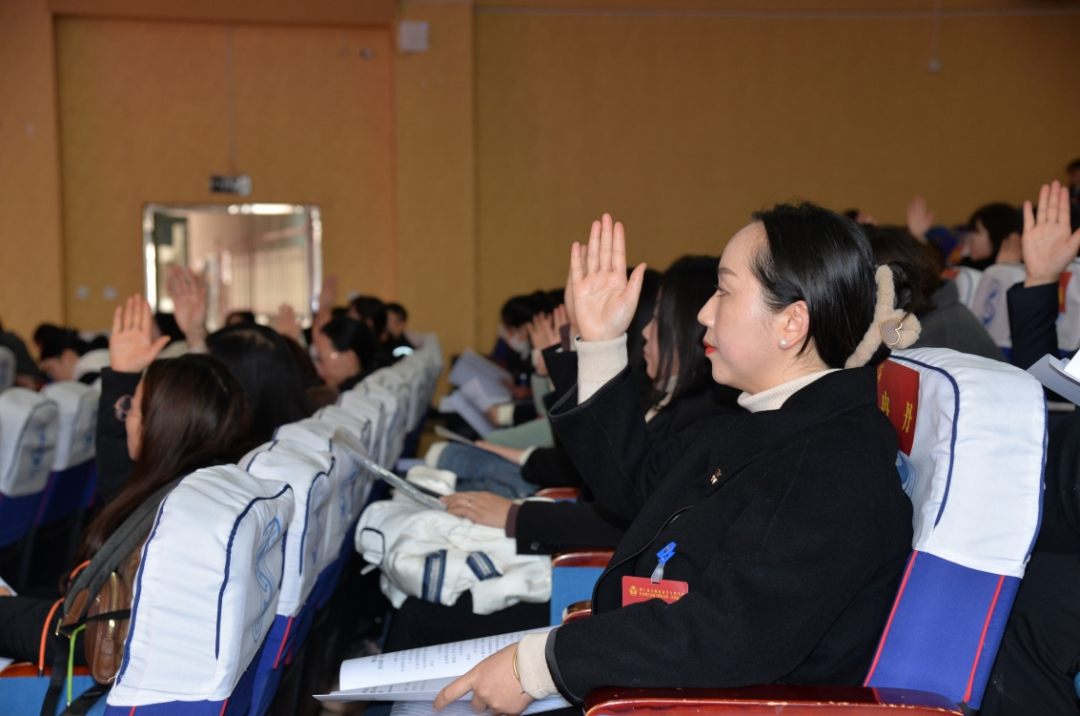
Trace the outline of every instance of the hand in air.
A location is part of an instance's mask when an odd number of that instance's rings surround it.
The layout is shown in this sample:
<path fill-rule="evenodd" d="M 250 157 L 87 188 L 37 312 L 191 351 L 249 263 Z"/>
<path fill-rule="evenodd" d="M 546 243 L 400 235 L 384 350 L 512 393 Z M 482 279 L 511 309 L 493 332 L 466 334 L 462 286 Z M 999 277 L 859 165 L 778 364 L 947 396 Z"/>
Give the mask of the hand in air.
<path fill-rule="evenodd" d="M 513 659 L 518 647 L 515 643 L 489 656 L 468 672 L 444 688 L 435 699 L 434 705 L 435 711 L 440 711 L 452 702 L 472 691 L 471 706 L 474 712 L 481 714 L 489 709 L 493 716 L 518 716 L 534 699 L 525 692 L 514 674 Z"/>
<path fill-rule="evenodd" d="M 152 337 L 153 316 L 149 304 L 137 294 L 128 298 L 124 306 L 118 306 L 114 312 L 112 330 L 109 343 L 110 365 L 115 372 L 140 373 L 148 367 L 170 340 L 168 336 L 163 336 L 154 341 Z"/>
<path fill-rule="evenodd" d="M 928 209 L 926 201 L 923 197 L 915 197 L 907 208 L 907 226 L 909 231 L 913 236 L 921 241 L 925 241 L 927 232 L 933 225 L 935 214 Z"/>
<path fill-rule="evenodd" d="M 458 516 L 463 517 L 477 524 L 485 525 L 501 529 L 505 528 L 508 515 L 512 504 L 511 500 L 489 492 L 458 492 L 439 499 L 447 504 L 449 513 Z"/>
<path fill-rule="evenodd" d="M 1018 264 L 1023 262 L 1022 243 L 1022 238 L 1018 235 L 1014 234 L 1003 240 L 994 263 L 1001 264 Z"/>
<path fill-rule="evenodd" d="M 570 327 L 570 337 L 571 341 L 579 334 L 578 325 L 574 308 L 573 285 L 573 266 L 570 267 L 564 291 L 564 308 L 566 316 L 566 320 Z"/>
<path fill-rule="evenodd" d="M 287 303 L 282 303 L 274 320 L 274 329 L 281 335 L 289 338 L 298 341 L 302 333 L 302 327 L 291 305 Z"/>
<path fill-rule="evenodd" d="M 573 309 L 582 339 L 586 341 L 599 341 L 615 339 L 624 334 L 632 321 L 640 295 L 646 264 L 636 266 L 628 281 L 626 274 L 625 234 L 622 224 L 617 222 L 613 225 L 611 216 L 605 213 L 602 220 L 593 223 L 587 250 L 575 242 L 571 254 L 571 281 L 573 288 Z"/>
<path fill-rule="evenodd" d="M 1080 249 L 1080 230 L 1071 233 L 1069 192 L 1056 181 L 1051 185 L 1041 187 L 1038 203 L 1037 213 L 1033 214 L 1031 201 L 1024 201 L 1024 231 L 1022 236 L 1023 256 L 1027 270 L 1025 286 L 1029 287 L 1058 282 L 1061 275 Z"/>
<path fill-rule="evenodd" d="M 206 334 L 205 325 L 207 307 L 206 302 L 206 287 L 201 277 L 191 269 L 174 265 L 170 268 L 166 283 L 168 292 L 174 303 L 174 316 L 190 347 L 194 349 L 201 348 L 205 343 Z"/>
<path fill-rule="evenodd" d="M 555 325 L 555 320 L 553 314 L 537 313 L 531 321 L 525 325 L 531 344 L 533 348 L 542 350 L 559 344 L 561 339 Z"/>

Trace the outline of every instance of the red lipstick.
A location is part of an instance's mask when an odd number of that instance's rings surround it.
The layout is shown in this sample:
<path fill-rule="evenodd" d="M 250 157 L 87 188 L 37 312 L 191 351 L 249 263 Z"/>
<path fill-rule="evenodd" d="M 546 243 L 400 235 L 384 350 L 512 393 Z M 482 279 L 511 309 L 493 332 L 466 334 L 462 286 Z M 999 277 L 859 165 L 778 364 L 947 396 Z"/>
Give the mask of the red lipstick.
<path fill-rule="evenodd" d="M 711 354 L 716 352 L 717 349 L 707 342 L 703 340 L 703 344 L 705 347 L 705 355 L 707 356 Z"/>

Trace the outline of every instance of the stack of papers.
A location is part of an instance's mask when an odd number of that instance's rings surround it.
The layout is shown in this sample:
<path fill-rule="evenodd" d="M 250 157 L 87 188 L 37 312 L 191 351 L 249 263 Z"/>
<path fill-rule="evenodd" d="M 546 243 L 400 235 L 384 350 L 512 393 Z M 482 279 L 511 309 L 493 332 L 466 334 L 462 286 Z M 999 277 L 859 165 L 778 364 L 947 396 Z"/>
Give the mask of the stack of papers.
<path fill-rule="evenodd" d="M 467 349 L 456 361 L 448 377 L 448 381 L 459 389 L 442 399 L 439 407 L 441 412 L 456 412 L 482 437 L 486 437 L 495 427 L 483 413 L 492 407 L 514 402 L 509 386 L 513 384 L 513 376 L 503 368 L 472 350 Z"/>
<path fill-rule="evenodd" d="M 534 630 L 507 634 L 348 660 L 342 663 L 339 676 L 340 690 L 329 694 L 315 696 L 322 701 L 382 701 L 409 702 L 408 706 L 395 707 L 395 716 L 424 716 L 433 713 L 432 702 L 441 690 L 492 654 L 518 641 L 527 633 L 548 633 L 552 626 Z M 534 702 L 525 713 L 534 713 L 569 706 L 560 696 Z M 457 714 L 472 713 L 468 703 L 472 695 L 466 695 L 442 713 Z"/>

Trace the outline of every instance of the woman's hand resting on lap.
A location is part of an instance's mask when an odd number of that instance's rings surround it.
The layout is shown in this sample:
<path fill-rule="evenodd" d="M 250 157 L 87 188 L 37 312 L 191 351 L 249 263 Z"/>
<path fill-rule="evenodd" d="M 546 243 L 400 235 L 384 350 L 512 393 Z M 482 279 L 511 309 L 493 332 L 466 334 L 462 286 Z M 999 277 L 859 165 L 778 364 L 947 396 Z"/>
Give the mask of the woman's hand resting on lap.
<path fill-rule="evenodd" d="M 534 699 L 525 692 L 514 674 L 513 659 L 519 645 L 515 643 L 486 658 L 475 667 L 443 689 L 434 701 L 435 711 L 440 711 L 452 702 L 472 691 L 471 705 L 474 712 L 480 714 L 489 708 L 493 716 L 518 716 Z"/>
<path fill-rule="evenodd" d="M 139 294 L 128 298 L 124 306 L 115 308 L 109 346 L 110 366 L 115 372 L 140 373 L 146 369 L 171 339 L 167 336 L 162 336 L 157 341 L 152 341 L 152 330 L 153 318 L 149 304 Z"/>
<path fill-rule="evenodd" d="M 504 529 L 512 503 L 509 499 L 487 492 L 459 492 L 443 497 L 439 499 L 448 505 L 448 512 L 454 515 L 466 518 L 474 523 Z"/>
<path fill-rule="evenodd" d="M 602 221 L 593 223 L 587 250 L 575 242 L 571 254 L 571 277 L 573 310 L 581 337 L 586 341 L 599 341 L 615 339 L 624 334 L 632 321 L 639 300 L 646 264 L 637 265 L 628 281 L 626 274 L 625 236 L 622 223 L 613 223 L 610 214 L 604 214 Z"/>

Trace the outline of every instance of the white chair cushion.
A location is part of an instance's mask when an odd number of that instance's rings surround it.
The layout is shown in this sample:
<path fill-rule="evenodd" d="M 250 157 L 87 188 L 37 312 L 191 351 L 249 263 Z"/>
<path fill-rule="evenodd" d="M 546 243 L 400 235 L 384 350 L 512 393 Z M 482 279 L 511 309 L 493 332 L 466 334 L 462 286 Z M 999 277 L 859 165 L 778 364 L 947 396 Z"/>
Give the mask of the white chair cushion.
<path fill-rule="evenodd" d="M 144 549 L 136 585 L 124 662 L 107 700 L 110 706 L 135 706 L 178 701 L 221 701 L 228 698 L 258 650 L 274 618 L 283 574 L 285 533 L 292 518 L 294 504 L 293 491 L 287 483 L 258 479 L 234 465 L 205 468 L 189 475 L 163 501 Z"/>
<path fill-rule="evenodd" d="M 95 456 L 95 437 L 98 406 L 100 393 L 88 385 L 75 381 L 62 381 L 45 386 L 42 390 L 42 394 L 57 404 L 59 411 L 59 429 L 57 447 L 52 466 L 53 471 L 61 471 L 86 462 Z"/>
<path fill-rule="evenodd" d="M 257 478 L 289 484 L 293 489 L 295 507 L 285 551 L 284 575 L 276 613 L 288 617 L 296 616 L 307 599 L 325 562 L 324 558 L 326 523 L 330 513 L 330 501 L 333 493 L 330 475 L 334 462 L 331 454 L 291 440 L 277 440 L 259 447 L 245 455 L 238 464 Z"/>
<path fill-rule="evenodd" d="M 327 405 L 316 412 L 313 417 L 318 420 L 330 423 L 336 427 L 344 429 L 354 435 L 370 451 L 376 427 L 367 416 L 351 413 L 336 405 Z"/>
<path fill-rule="evenodd" d="M 898 467 L 904 487 L 914 503 L 914 548 L 976 570 L 1021 578 L 1039 525 L 1046 430 L 1045 400 L 1041 385 L 1027 373 L 1007 364 L 947 349 L 924 348 L 893 352 L 892 359 L 879 368 L 879 403 L 901 434 Z M 1002 411 L 1008 411 L 1008 430 L 1002 430 Z"/>
<path fill-rule="evenodd" d="M 943 272 L 943 277 L 952 279 L 956 284 L 960 302 L 971 309 L 975 306 L 975 297 L 983 276 L 983 271 L 964 266 L 958 266 L 947 269 Z"/>
<path fill-rule="evenodd" d="M 0 394 L 0 494 L 12 497 L 32 495 L 45 490 L 54 460 L 59 430 L 58 404 L 39 393 L 19 387 L 9 389 Z"/>
<path fill-rule="evenodd" d="M 373 427 L 369 441 L 365 443 L 369 450 L 369 455 L 380 464 L 384 464 L 387 427 L 389 420 L 381 401 L 374 400 L 362 393 L 354 390 L 344 392 L 339 398 L 337 406 L 346 412 L 368 423 Z M 315 415 L 322 420 L 328 414 L 321 411 Z"/>
<path fill-rule="evenodd" d="M 406 417 L 402 410 L 401 403 L 396 394 L 384 385 L 365 380 L 342 396 L 340 402 L 344 408 L 345 397 L 351 393 L 361 395 L 370 400 L 381 404 L 385 420 L 381 451 L 382 458 L 380 462 L 385 468 L 394 464 L 399 456 L 404 437 L 404 425 Z"/>

